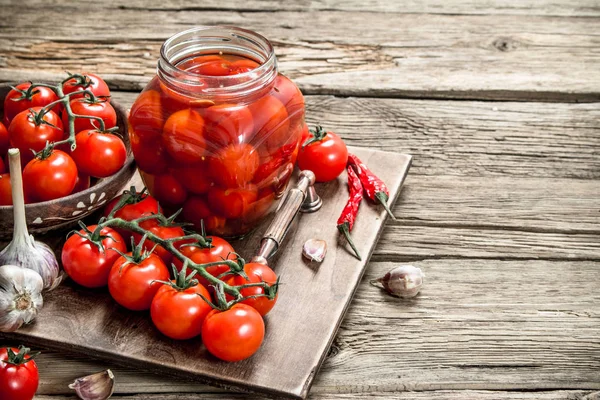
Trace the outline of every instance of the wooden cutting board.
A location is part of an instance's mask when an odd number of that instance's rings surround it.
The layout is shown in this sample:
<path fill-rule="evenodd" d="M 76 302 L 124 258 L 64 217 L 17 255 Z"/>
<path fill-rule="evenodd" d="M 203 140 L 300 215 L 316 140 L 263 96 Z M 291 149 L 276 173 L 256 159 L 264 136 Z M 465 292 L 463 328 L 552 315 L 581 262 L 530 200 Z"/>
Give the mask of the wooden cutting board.
<path fill-rule="evenodd" d="M 282 278 L 277 305 L 266 318 L 266 333 L 264 343 L 257 353 L 249 359 L 236 363 L 222 362 L 208 353 L 199 338 L 185 341 L 175 341 L 163 336 L 153 327 L 147 312 L 131 312 L 119 306 L 111 300 L 106 290 L 90 290 L 79 287 L 69 281 L 45 296 L 45 303 L 35 323 L 10 334 L 2 334 L 8 340 L 66 352 L 81 353 L 107 361 L 107 365 L 117 363 L 155 372 L 187 377 L 213 385 L 250 392 L 258 392 L 280 398 L 306 398 L 314 378 L 331 344 L 383 228 L 387 215 L 382 207 L 363 200 L 352 235 L 364 260 L 357 260 L 336 229 L 336 220 L 346 201 L 348 193 L 345 173 L 335 181 L 317 185 L 317 191 L 324 201 L 322 209 L 312 214 L 302 214 L 290 231 L 279 253 L 269 263 Z M 407 155 L 356 148 L 351 148 L 390 188 L 392 202 L 397 198 L 411 163 L 411 157 Z M 310 263 L 302 258 L 301 249 L 304 242 L 311 238 L 325 239 L 328 245 L 327 256 L 322 264 Z M 248 260 L 255 253 L 268 220 L 245 240 L 232 243 L 237 251 Z"/>

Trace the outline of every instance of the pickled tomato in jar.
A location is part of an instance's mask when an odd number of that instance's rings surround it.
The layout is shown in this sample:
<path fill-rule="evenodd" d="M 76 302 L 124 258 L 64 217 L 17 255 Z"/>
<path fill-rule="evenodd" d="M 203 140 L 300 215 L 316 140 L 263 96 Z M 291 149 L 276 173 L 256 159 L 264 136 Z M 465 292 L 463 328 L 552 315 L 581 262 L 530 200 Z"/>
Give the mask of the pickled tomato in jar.
<path fill-rule="evenodd" d="M 229 27 L 198 27 L 176 34 L 162 45 L 157 74 L 133 103 L 129 118 L 131 147 L 142 177 L 149 191 L 168 212 L 182 209 L 182 218 L 198 227 L 202 221 L 208 233 L 228 237 L 245 235 L 272 211 L 283 194 L 292 175 L 303 131 L 307 129 L 304 120 L 304 99 L 299 89 L 286 77 L 278 73 L 273 47 L 265 38 L 251 31 Z"/>

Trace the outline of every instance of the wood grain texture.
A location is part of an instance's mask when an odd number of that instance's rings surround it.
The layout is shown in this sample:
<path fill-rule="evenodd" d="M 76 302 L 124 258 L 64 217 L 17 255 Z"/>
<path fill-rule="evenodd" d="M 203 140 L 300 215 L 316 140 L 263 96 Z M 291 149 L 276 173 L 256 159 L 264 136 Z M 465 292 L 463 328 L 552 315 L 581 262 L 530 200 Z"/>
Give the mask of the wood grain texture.
<path fill-rule="evenodd" d="M 295 11 L 299 12 L 314 11 L 365 11 L 386 13 L 395 12 L 421 14 L 478 15 L 533 15 L 556 16 L 574 16 L 583 17 L 600 16 L 600 8 L 594 0 L 580 0 L 576 2 L 565 0 L 527 0 L 491 1 L 457 0 L 450 1 L 436 0 L 419 1 L 415 0 L 407 0 L 400 2 L 385 0 L 301 0 L 290 2 L 274 0 L 248 0 L 241 4 L 234 0 L 221 1 L 217 0 L 207 0 L 192 4 L 185 0 L 115 0 L 107 4 L 97 2 L 93 0 L 80 0 L 77 4 L 90 9 L 103 9 L 122 10 L 126 9 L 186 11 L 203 11 L 226 10 L 242 12 L 248 12 L 269 10 L 274 11 Z M 65 8 L 67 3 L 62 0 L 30 0 L 27 4 L 40 5 Z"/>
<path fill-rule="evenodd" d="M 362 394 L 386 392 L 401 396 L 398 392 L 449 389 L 491 390 L 538 389 L 600 389 L 600 307 L 599 262 L 500 261 L 496 260 L 427 260 L 417 264 L 426 273 L 425 283 L 421 294 L 412 300 L 401 300 L 390 296 L 369 284 L 369 280 L 381 276 L 398 263 L 371 262 L 359 286 L 357 293 L 311 392 L 315 398 L 341 393 Z M 117 394 L 179 392 L 214 393 L 216 389 L 192 383 L 166 380 L 163 376 L 153 376 L 118 367 L 113 363 L 90 362 L 86 356 L 66 359 L 52 352 L 40 354 L 38 362 L 42 371 L 40 394 L 60 394 L 69 393 L 65 386 L 75 377 L 109 367 L 116 371 Z"/>
<path fill-rule="evenodd" d="M 415 155 L 410 175 L 428 175 L 427 181 L 441 175 L 501 177 L 545 177 L 553 179 L 540 180 L 536 187 L 556 187 L 560 184 L 579 184 L 574 181 L 556 181 L 555 178 L 600 179 L 600 108 L 595 104 L 580 104 L 501 102 L 491 104 L 487 102 L 358 98 L 346 98 L 306 95 L 307 120 L 310 125 L 319 123 L 341 135 L 351 145 Z M 121 103 L 131 105 L 138 94 L 116 91 L 113 96 Z M 490 188 L 493 182 L 510 184 L 511 179 L 497 180 L 483 179 L 478 181 Z M 465 192 L 456 190 L 452 197 L 459 196 Z M 457 178 L 455 182 L 460 185 L 462 178 Z M 597 185 L 585 191 L 597 190 Z M 505 190 L 499 185 L 498 192 Z"/>
<path fill-rule="evenodd" d="M 279 291 L 277 305 L 266 318 L 266 335 L 260 350 L 249 359 L 235 363 L 222 362 L 209 354 L 198 338 L 187 342 L 171 340 L 158 333 L 145 313 L 134 313 L 117 305 L 105 291 L 87 290 L 71 283 L 60 286 L 45 297 L 44 308 L 37 318 L 35 324 L 20 328 L 17 332 L 1 335 L 11 340 L 24 341 L 68 352 L 77 352 L 135 367 L 192 378 L 220 386 L 253 392 L 266 393 L 276 397 L 305 398 L 330 345 L 357 286 L 386 218 L 386 212 L 380 208 L 364 206 L 357 218 L 353 232 L 357 247 L 364 258 L 357 260 L 341 239 L 334 223 L 322 224 L 324 216 L 339 214 L 347 199 L 345 176 L 320 187 L 319 194 L 323 199 L 323 207 L 315 214 L 302 214 L 295 230 L 289 232 L 284 245 L 271 262 L 283 282 Z M 391 200 L 396 198 L 410 166 L 410 156 L 355 148 L 351 148 L 389 183 Z M 315 236 L 326 240 L 329 246 L 325 261 L 318 265 L 304 261 L 301 255 L 302 243 Z M 267 225 L 263 224 L 250 236 L 232 244 L 237 251 L 248 259 L 255 253 Z M 290 342 L 303 345 L 290 346 Z"/>
<path fill-rule="evenodd" d="M 451 400 L 477 399 L 484 400 L 495 400 L 500 399 L 515 400 L 600 400 L 600 392 L 593 391 L 573 390 L 539 391 L 531 392 L 485 391 L 466 390 L 462 391 L 442 390 L 438 391 L 395 393 L 380 392 L 352 394 L 331 394 L 319 395 L 318 398 L 323 400 L 383 399 L 405 400 L 412 399 L 434 400 L 438 399 Z M 121 396 L 112 396 L 112 400 L 198 400 L 197 394 L 179 394 L 167 395 L 143 394 L 145 395 Z M 227 394 L 227 399 L 264 399 L 263 397 L 238 394 Z M 208 400 L 225 398 L 222 393 L 202 393 L 202 399 Z M 52 400 L 73 399 L 69 396 L 43 396 L 36 396 L 36 400 Z M 309 395 L 309 400 L 317 397 Z"/>
<path fill-rule="evenodd" d="M 44 70 L 58 75 L 67 68 L 97 71 L 115 85 L 139 90 L 154 73 L 160 45 L 169 35 L 199 24 L 214 25 L 219 24 L 243 26 L 258 31 L 270 39 L 276 47 L 282 71 L 292 77 L 306 93 L 383 97 L 445 98 L 498 100 L 600 101 L 600 55 L 597 36 L 599 19 L 593 16 L 582 18 L 527 15 L 449 15 L 359 11 L 342 12 L 327 10 L 306 11 L 240 12 L 194 9 L 183 10 L 152 8 L 118 8 L 119 4 L 106 1 L 89 8 L 84 6 L 67 13 L 63 7 L 47 7 L 40 18 L 20 18 L 22 3 L 13 3 L 2 8 L 4 24 L 0 30 L 1 80 L 16 76 L 27 78 L 33 71 Z M 99 30 L 87 23 L 91 19 L 104 28 Z M 356 26 L 369 26 L 358 33 Z M 60 19 L 61 24 L 51 24 Z"/>

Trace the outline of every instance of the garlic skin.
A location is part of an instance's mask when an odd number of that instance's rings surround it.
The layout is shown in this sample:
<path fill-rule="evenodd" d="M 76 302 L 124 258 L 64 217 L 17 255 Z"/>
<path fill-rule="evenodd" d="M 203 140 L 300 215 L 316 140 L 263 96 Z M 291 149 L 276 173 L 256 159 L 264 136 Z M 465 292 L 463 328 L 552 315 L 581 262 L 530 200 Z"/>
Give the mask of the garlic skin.
<path fill-rule="evenodd" d="M 322 262 L 326 256 L 327 250 L 327 245 L 325 241 L 320 239 L 309 239 L 304 243 L 302 251 L 302 255 L 306 258 L 311 261 Z"/>
<path fill-rule="evenodd" d="M 106 400 L 112 396 L 114 389 L 114 375 L 110 369 L 106 369 L 108 370 L 76 379 L 73 383 L 69 385 L 69 388 L 74 390 L 79 398 L 83 400 Z"/>
<path fill-rule="evenodd" d="M 10 176 L 12 191 L 14 222 L 13 237 L 12 241 L 0 253 L 0 265 L 15 265 L 34 270 L 42 277 L 44 284 L 44 289 L 50 290 L 57 286 L 60 280 L 57 280 L 60 269 L 59 265 L 54 253 L 50 247 L 43 243 L 34 240 L 33 236 L 29 235 L 25 215 L 25 207 L 23 189 L 22 177 L 21 173 L 11 173 Z M 8 149 L 10 171 L 21 171 L 21 165 L 19 153 L 19 149 Z"/>
<path fill-rule="evenodd" d="M 43 299 L 41 293 L 43 286 L 43 281 L 40 275 L 36 272 L 32 270 L 13 265 L 4 265 L 0 267 L 0 332 L 12 332 L 18 329 L 25 323 L 29 323 L 37 316 L 38 310 L 42 308 L 43 304 Z"/>
<path fill-rule="evenodd" d="M 409 265 L 402 265 L 392 269 L 382 277 L 371 281 L 371 284 L 380 283 L 386 291 L 391 294 L 403 298 L 411 298 L 416 296 L 420 291 L 422 287 L 424 279 L 424 275 L 420 268 Z"/>

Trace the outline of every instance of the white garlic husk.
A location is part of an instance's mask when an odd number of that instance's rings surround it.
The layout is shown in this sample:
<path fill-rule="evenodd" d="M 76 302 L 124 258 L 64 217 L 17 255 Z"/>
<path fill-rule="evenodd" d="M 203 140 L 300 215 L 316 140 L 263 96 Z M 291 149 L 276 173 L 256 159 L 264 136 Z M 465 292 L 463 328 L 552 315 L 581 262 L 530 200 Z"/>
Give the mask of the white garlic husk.
<path fill-rule="evenodd" d="M 309 239 L 304 243 L 302 251 L 302 255 L 306 258 L 311 261 L 322 262 L 326 256 L 327 250 L 327 245 L 325 241 L 320 239 Z"/>
<path fill-rule="evenodd" d="M 73 383 L 69 385 L 69 388 L 74 390 L 79 398 L 83 400 L 106 400 L 112 396 L 114 388 L 114 375 L 110 369 L 108 370 L 76 379 Z"/>
<path fill-rule="evenodd" d="M 42 308 L 43 304 L 43 299 L 41 293 L 44 284 L 42 278 L 36 271 L 13 265 L 4 265 L 0 267 L 0 332 L 12 332 L 18 329 L 25 323 L 30 323 L 37 316 L 38 310 Z"/>
<path fill-rule="evenodd" d="M 11 173 L 10 177 L 12 190 L 14 222 L 13 238 L 9 245 L 0 252 L 0 265 L 15 265 L 34 270 L 42 277 L 44 284 L 44 289 L 52 289 L 60 283 L 59 276 L 60 267 L 54 253 L 50 247 L 43 243 L 34 240 L 33 236 L 29 235 L 25 215 L 25 208 L 22 179 L 21 173 Z M 10 171 L 21 171 L 21 165 L 18 149 L 9 149 L 9 159 Z"/>
<path fill-rule="evenodd" d="M 391 294 L 403 298 L 411 298 L 416 296 L 420 291 L 422 287 L 425 275 L 420 268 L 409 265 L 402 265 L 392 269 L 382 277 L 371 281 L 372 284 L 378 283 L 381 284 L 386 291 Z"/>

